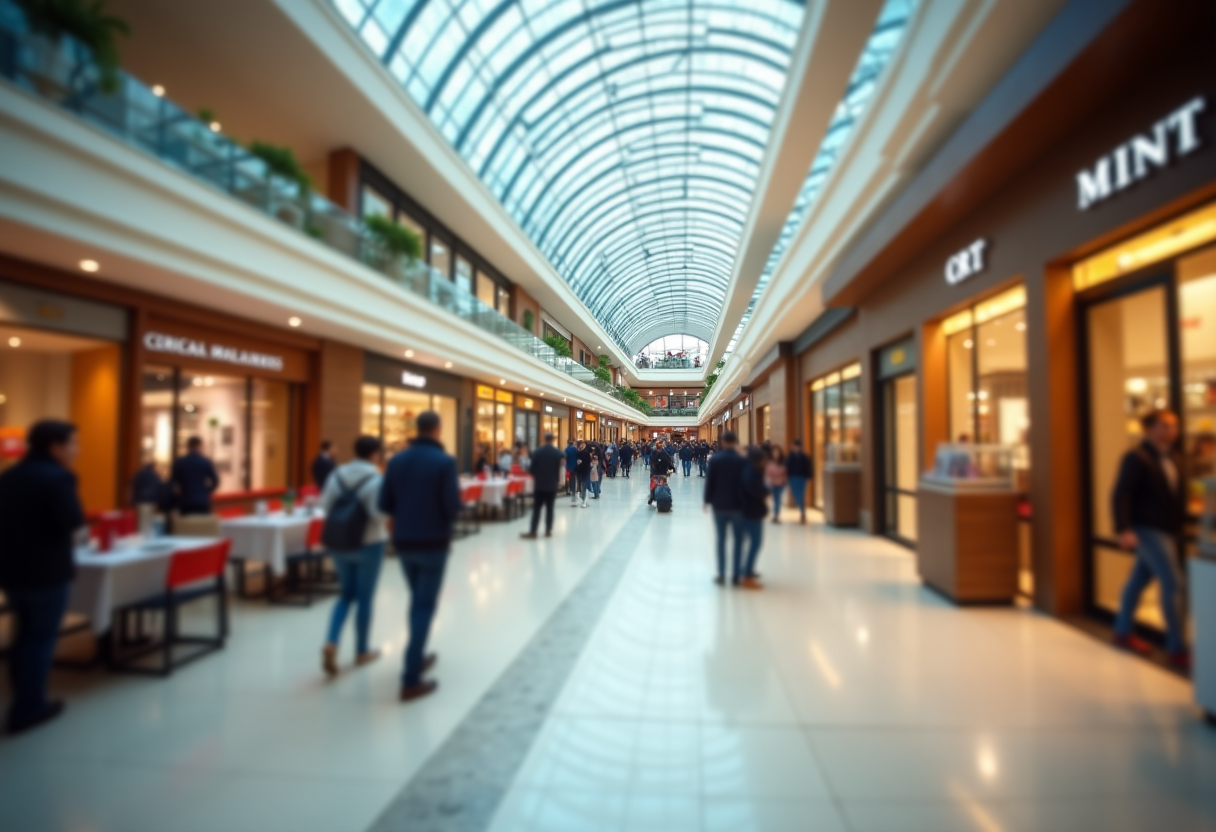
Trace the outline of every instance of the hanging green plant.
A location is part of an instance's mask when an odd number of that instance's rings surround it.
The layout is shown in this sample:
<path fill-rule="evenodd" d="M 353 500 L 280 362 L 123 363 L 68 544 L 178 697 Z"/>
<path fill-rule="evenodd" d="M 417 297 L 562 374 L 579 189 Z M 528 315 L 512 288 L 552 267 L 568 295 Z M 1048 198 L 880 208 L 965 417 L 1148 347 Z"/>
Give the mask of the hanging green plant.
<path fill-rule="evenodd" d="M 106 0 L 96 0 L 90 3 L 85 0 L 14 0 L 24 13 L 31 32 L 47 38 L 57 45 L 65 34 L 77 40 L 90 54 L 99 74 L 99 87 L 103 92 L 112 93 L 119 89 L 121 64 L 117 36 L 131 36 L 130 26 L 124 19 L 105 13 Z"/>
<path fill-rule="evenodd" d="M 603 367 L 607 367 L 611 366 L 611 360 L 610 356 L 606 355 L 599 355 L 598 360 L 599 366 Z"/>
<path fill-rule="evenodd" d="M 382 215 L 372 214 L 364 218 L 364 224 L 371 235 L 373 241 L 386 261 L 405 260 L 412 263 L 420 259 L 422 255 L 422 243 L 418 234 Z"/>
<path fill-rule="evenodd" d="M 530 332 L 534 332 L 534 326 L 535 320 L 534 313 L 530 310 L 524 310 L 522 317 L 522 327 Z"/>
<path fill-rule="evenodd" d="M 564 338 L 556 334 L 551 333 L 544 336 L 542 340 L 556 352 L 560 357 L 572 358 L 572 351 L 569 345 Z"/>
<path fill-rule="evenodd" d="M 611 382 L 611 373 L 608 367 L 600 365 L 596 366 L 591 368 L 591 369 L 596 378 L 606 382 Z"/>

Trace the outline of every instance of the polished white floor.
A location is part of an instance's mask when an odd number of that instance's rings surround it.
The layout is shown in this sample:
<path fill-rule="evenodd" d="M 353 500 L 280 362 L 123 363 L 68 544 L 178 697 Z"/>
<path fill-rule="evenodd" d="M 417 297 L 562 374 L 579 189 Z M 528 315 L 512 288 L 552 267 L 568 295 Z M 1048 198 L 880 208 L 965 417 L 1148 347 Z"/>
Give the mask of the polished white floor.
<path fill-rule="evenodd" d="M 646 524 L 646 533 L 594 634 L 491 825 L 495 831 L 686 830 L 927 830 L 1216 830 L 1216 733 L 1199 722 L 1185 682 L 1046 617 L 1018 609 L 957 610 L 919 587 L 910 553 L 875 537 L 795 524 L 769 525 L 760 568 L 768 588 L 760 592 L 722 590 L 712 584 L 712 527 L 699 507 L 699 480 L 676 478 L 673 514 L 633 513 L 645 496 L 645 480 L 610 481 L 586 510 L 559 499 L 556 536 L 533 544 L 517 539 L 522 523 L 492 524 L 454 549 L 434 646 L 441 652 L 439 695 L 404 707 L 395 699 L 406 595 L 395 563 L 386 563 L 378 598 L 375 637 L 394 657 L 326 683 L 316 665 L 329 603 L 306 610 L 241 604 L 230 647 L 164 680 L 62 672 L 54 680 L 71 704 L 64 719 L 24 737 L 0 740 L 0 830 L 327 830 L 365 830 L 549 616 L 626 522 Z"/>

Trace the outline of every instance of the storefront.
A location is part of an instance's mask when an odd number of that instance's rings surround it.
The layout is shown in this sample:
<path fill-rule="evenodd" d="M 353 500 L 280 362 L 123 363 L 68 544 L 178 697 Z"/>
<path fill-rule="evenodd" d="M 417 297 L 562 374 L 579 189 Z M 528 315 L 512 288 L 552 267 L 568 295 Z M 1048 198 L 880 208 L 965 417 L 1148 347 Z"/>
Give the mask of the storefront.
<path fill-rule="evenodd" d="M 552 433 L 558 446 L 564 448 L 568 439 L 572 437 L 570 422 L 570 409 L 564 405 L 547 402 L 541 402 L 541 427 L 542 433 Z"/>
<path fill-rule="evenodd" d="M 127 311 L 120 306 L 98 303 L 54 291 L 0 282 L 0 472 L 24 455 L 26 431 L 37 421 L 50 418 L 71 421 L 78 426 L 81 451 L 76 465 L 82 501 L 89 512 L 108 509 L 120 504 L 120 444 L 121 382 L 129 326 Z"/>
<path fill-rule="evenodd" d="M 891 220 L 880 216 L 823 284 L 823 300 L 836 317 L 797 357 L 804 437 L 814 453 L 818 481 L 835 442 L 857 442 L 861 473 L 861 526 L 914 547 L 921 567 L 932 528 L 918 526 L 931 478 L 1009 495 L 1010 516 L 984 527 L 987 541 L 1011 556 L 1000 561 L 1005 600 L 1028 594 L 1038 608 L 1060 615 L 1110 620 L 1134 559 L 1115 542 L 1109 500 L 1121 456 L 1141 440 L 1137 419 L 1152 408 L 1170 407 L 1180 415 L 1184 464 L 1180 500 L 1193 510 L 1198 501 L 1198 478 L 1216 472 L 1216 86 L 1197 28 L 1180 16 L 1141 45 L 1154 60 L 1109 64 L 1094 94 L 1095 106 L 1081 114 L 1071 109 L 1074 74 L 1084 71 L 1082 60 L 1041 92 L 1033 110 L 1019 117 L 947 180 L 920 176 L 907 189 L 924 207 Z M 1148 634 L 1162 626 L 1158 600 L 1150 590 L 1137 613 Z M 1130 17 L 1119 21 L 1103 39 L 1127 38 Z M 1010 158 L 1009 147 L 1037 148 Z"/>
<path fill-rule="evenodd" d="M 220 480 L 218 495 L 287 488 L 298 481 L 300 459 L 293 451 L 299 444 L 303 426 L 304 388 L 310 377 L 311 356 L 306 351 L 160 315 L 148 315 L 138 337 L 144 356 L 141 379 L 140 448 L 145 461 L 152 461 L 166 477 L 174 458 L 185 453 L 188 440 L 201 438 L 204 454 L 213 461 Z"/>
<path fill-rule="evenodd" d="M 518 394 L 515 398 L 515 421 L 514 438 L 516 442 L 522 442 L 530 451 L 540 446 L 542 431 L 541 425 L 542 417 L 542 408 L 540 400 L 533 397 Z"/>
<path fill-rule="evenodd" d="M 405 448 L 409 440 L 417 435 L 416 420 L 418 414 L 430 410 L 439 414 L 441 426 L 440 439 L 446 451 L 460 459 L 462 450 L 458 438 L 461 434 L 459 419 L 463 381 L 459 378 L 437 370 L 367 352 L 364 358 L 361 415 L 361 433 L 382 438 L 386 458 Z"/>
<path fill-rule="evenodd" d="M 504 449 L 511 452 L 515 441 L 514 405 L 515 397 L 510 391 L 479 384 L 476 387 L 476 405 L 474 419 L 474 460 L 483 457 L 492 462 L 498 459 Z"/>

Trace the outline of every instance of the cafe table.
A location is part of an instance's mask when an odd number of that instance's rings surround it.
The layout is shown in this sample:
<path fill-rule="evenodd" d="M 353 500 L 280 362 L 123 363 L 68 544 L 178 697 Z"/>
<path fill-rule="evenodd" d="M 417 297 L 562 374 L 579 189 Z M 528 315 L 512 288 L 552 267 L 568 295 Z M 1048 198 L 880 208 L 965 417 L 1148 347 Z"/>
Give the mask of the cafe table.
<path fill-rule="evenodd" d="M 232 540 L 231 558 L 266 563 L 272 574 L 279 575 L 286 573 L 288 555 L 304 551 L 306 547 L 308 528 L 313 519 L 322 515 L 314 510 L 298 509 L 289 514 L 281 511 L 261 515 L 255 514 L 225 519 L 220 522 L 220 535 Z"/>
<path fill-rule="evenodd" d="M 212 545 L 220 539 L 207 537 L 168 536 L 149 539 L 137 535 L 119 539 L 110 551 L 102 552 L 86 547 L 78 547 L 75 552 L 77 573 L 71 589 L 68 610 L 88 617 L 93 633 L 100 636 L 111 629 L 113 612 L 164 592 L 170 563 L 174 552 Z"/>

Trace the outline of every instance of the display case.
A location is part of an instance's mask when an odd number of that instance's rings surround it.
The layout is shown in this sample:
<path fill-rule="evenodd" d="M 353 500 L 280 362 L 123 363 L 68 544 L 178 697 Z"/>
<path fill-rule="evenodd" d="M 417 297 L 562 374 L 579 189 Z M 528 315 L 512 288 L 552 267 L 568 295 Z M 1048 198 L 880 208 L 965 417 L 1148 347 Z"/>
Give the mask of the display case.
<path fill-rule="evenodd" d="M 825 449 L 825 462 L 823 474 L 824 519 L 832 526 L 858 526 L 860 516 L 861 476 L 860 446 L 856 443 L 845 442 L 829 443 Z"/>
<path fill-rule="evenodd" d="M 1204 711 L 1209 722 L 1216 724 L 1216 477 L 1202 480 L 1203 491 L 1196 554 L 1189 562 L 1190 608 L 1194 626 L 1192 674 L 1196 701 Z"/>
<path fill-rule="evenodd" d="M 1016 483 L 1014 459 L 1016 450 L 1012 446 L 942 443 L 937 446 L 932 470 L 924 475 L 923 482 L 930 485 L 965 491 L 1014 491 Z"/>
<path fill-rule="evenodd" d="M 941 443 L 935 452 L 932 469 L 923 474 L 918 487 L 917 507 L 919 535 L 917 549 L 918 570 L 924 583 L 957 603 L 1011 603 L 1018 591 L 1018 495 L 1014 448 L 1010 446 Z"/>

